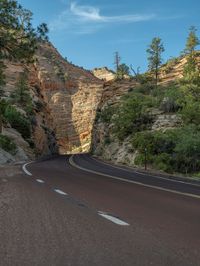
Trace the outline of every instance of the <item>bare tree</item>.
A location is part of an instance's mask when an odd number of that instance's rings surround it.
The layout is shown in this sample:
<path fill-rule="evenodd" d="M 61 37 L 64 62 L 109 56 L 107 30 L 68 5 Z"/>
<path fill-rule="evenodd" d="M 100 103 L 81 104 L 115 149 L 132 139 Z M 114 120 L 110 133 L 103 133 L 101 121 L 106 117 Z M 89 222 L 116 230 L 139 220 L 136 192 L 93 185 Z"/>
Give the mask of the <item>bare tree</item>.
<path fill-rule="evenodd" d="M 115 52 L 114 61 L 115 68 L 116 72 L 118 72 L 120 63 L 121 62 L 121 58 L 119 54 L 119 52 Z"/>

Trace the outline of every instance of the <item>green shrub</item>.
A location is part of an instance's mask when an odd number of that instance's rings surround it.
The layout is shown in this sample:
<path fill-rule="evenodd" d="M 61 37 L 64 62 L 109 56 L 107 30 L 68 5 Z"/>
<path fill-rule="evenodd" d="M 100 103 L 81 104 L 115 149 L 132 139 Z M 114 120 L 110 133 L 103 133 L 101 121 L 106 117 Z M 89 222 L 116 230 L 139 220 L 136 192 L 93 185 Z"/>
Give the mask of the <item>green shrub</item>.
<path fill-rule="evenodd" d="M 107 135 L 104 139 L 104 145 L 109 145 L 111 142 L 109 135 L 108 137 Z"/>
<path fill-rule="evenodd" d="M 2 99 L 1 101 L 0 99 L 0 113 L 3 114 L 4 114 L 6 109 L 9 105 L 9 104 L 6 100 Z"/>
<path fill-rule="evenodd" d="M 122 140 L 128 136 L 136 132 L 144 130 L 149 128 L 153 121 L 153 119 L 151 115 L 148 111 L 149 108 L 154 106 L 154 100 L 152 97 L 139 94 L 137 94 L 133 92 L 126 95 L 123 100 L 121 105 L 118 109 L 115 116 L 113 117 L 112 121 L 114 124 L 113 129 L 113 133 L 117 136 L 119 140 Z"/>
<path fill-rule="evenodd" d="M 186 104 L 181 111 L 182 118 L 185 124 L 194 124 L 199 125 L 200 123 L 200 102 L 196 102 L 191 101 L 187 103 Z"/>
<path fill-rule="evenodd" d="M 154 157 L 154 159 L 153 166 L 157 169 L 167 172 L 173 172 L 172 167 L 172 158 L 170 154 L 164 153 L 162 153 Z"/>
<path fill-rule="evenodd" d="M 192 125 L 178 129 L 168 130 L 164 132 L 156 131 L 158 132 L 152 132 L 148 131 L 144 132 L 140 132 L 134 135 L 132 142 L 133 148 L 137 150 L 139 154 L 136 158 L 135 164 L 144 165 L 144 160 L 145 148 L 147 152 L 147 157 L 148 163 L 152 163 L 155 168 L 169 172 L 173 171 L 178 172 L 186 173 L 198 171 L 200 170 L 200 128 L 196 126 Z"/>
<path fill-rule="evenodd" d="M 31 126 L 29 120 L 26 118 L 12 106 L 7 106 L 7 108 L 5 110 L 4 116 L 9 123 L 14 128 L 19 132 L 20 132 L 23 137 L 23 138 L 27 139 L 30 138 L 31 134 Z"/>
<path fill-rule="evenodd" d="M 106 107 L 102 110 L 101 111 L 100 113 L 99 111 L 99 115 L 102 122 L 106 123 L 110 123 L 113 115 L 115 112 L 115 108 L 112 106 L 108 106 Z"/>
<path fill-rule="evenodd" d="M 16 152 L 16 148 L 17 148 L 15 144 L 16 143 L 13 143 L 11 139 L 8 137 L 1 134 L 0 135 L 0 148 L 1 148 L 6 151 L 12 154 L 13 156 Z"/>

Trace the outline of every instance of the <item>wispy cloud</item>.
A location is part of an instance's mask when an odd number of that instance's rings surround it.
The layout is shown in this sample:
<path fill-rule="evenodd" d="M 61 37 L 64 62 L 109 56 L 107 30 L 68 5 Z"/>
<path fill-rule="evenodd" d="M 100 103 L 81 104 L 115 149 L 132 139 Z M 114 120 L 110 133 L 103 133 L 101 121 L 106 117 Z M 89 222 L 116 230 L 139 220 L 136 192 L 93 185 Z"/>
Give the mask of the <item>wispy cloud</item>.
<path fill-rule="evenodd" d="M 132 23 L 152 20 L 156 17 L 155 14 L 130 14 L 111 16 L 107 16 L 103 15 L 98 7 L 91 6 L 87 5 L 79 5 L 75 2 L 72 2 L 67 10 L 63 11 L 55 20 L 50 23 L 50 28 L 52 31 L 69 29 L 76 33 L 80 33 L 85 34 L 92 33 L 98 30 L 108 24 L 127 23 Z"/>

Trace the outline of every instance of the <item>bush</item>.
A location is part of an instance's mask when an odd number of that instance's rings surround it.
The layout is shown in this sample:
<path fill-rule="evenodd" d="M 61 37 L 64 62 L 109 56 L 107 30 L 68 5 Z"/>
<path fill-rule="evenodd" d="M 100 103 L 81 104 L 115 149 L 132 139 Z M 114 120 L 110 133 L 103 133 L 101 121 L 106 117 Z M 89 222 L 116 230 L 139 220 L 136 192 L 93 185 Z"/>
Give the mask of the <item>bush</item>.
<path fill-rule="evenodd" d="M 179 88 L 176 84 L 171 84 L 168 88 L 164 90 L 164 92 L 160 106 L 160 109 L 165 112 L 168 113 L 172 112 L 176 112 L 181 109 L 180 99 L 183 99 L 183 95 Z"/>
<path fill-rule="evenodd" d="M 181 111 L 182 118 L 186 125 L 187 124 L 194 124 L 199 125 L 200 123 L 200 102 L 195 102 L 191 101 L 187 103 L 186 104 Z"/>
<path fill-rule="evenodd" d="M 13 156 L 16 152 L 16 148 L 17 148 L 15 144 L 16 143 L 13 143 L 11 139 L 6 136 L 5 136 L 1 134 L 0 135 L 0 148 L 1 148 L 6 151 L 12 154 Z"/>
<path fill-rule="evenodd" d="M 151 132 L 149 131 L 136 133 L 132 141 L 133 148 L 137 150 L 139 154 L 136 158 L 135 163 L 139 165 L 144 165 L 144 154 L 145 148 L 147 151 L 147 157 L 148 163 L 152 163 L 155 168 L 169 172 L 175 171 L 184 173 L 195 172 L 200 170 L 200 128 L 196 126 L 192 125 L 178 129 L 168 130 L 165 132 Z"/>
<path fill-rule="evenodd" d="M 5 110 L 4 116 L 8 122 L 9 122 L 11 126 L 17 130 L 17 131 L 21 133 L 22 137 L 26 139 L 30 138 L 31 134 L 31 126 L 29 120 L 27 119 L 19 112 L 12 106 L 7 106 L 7 108 Z"/>
<path fill-rule="evenodd" d="M 124 97 L 122 104 L 118 109 L 115 116 L 113 117 L 112 121 L 114 124 L 113 129 L 113 133 L 117 136 L 119 140 L 123 140 L 124 139 L 128 136 L 139 131 L 145 130 L 149 128 L 153 121 L 153 119 L 148 110 L 151 107 L 155 105 L 154 100 L 152 97 L 139 94 L 137 94 L 133 92 L 134 93 L 130 93 Z"/>
<path fill-rule="evenodd" d="M 115 108 L 112 106 L 108 106 L 106 107 L 100 112 L 98 112 L 100 117 L 101 121 L 105 123 L 110 123 L 113 115 L 115 112 Z"/>

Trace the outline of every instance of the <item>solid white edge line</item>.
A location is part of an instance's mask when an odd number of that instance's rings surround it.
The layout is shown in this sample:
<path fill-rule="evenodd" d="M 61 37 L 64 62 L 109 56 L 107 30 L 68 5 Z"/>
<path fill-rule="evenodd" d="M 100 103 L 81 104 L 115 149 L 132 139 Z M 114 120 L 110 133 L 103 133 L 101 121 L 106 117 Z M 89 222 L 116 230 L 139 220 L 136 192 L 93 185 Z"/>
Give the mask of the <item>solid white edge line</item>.
<path fill-rule="evenodd" d="M 107 177 L 118 180 L 125 182 L 134 184 L 139 185 L 145 187 L 147 187 L 159 190 L 176 194 L 190 197 L 198 199 L 200 199 L 200 196 L 188 193 L 180 192 L 175 190 L 167 189 L 156 186 L 150 185 L 135 181 L 118 177 L 105 174 L 91 170 L 87 169 L 77 165 L 73 160 L 74 155 L 72 155 L 69 159 L 69 163 L 76 168 L 77 168 L 84 171 L 99 175 Z"/>
<path fill-rule="evenodd" d="M 148 176 L 159 179 L 164 180 L 171 181 L 169 182 L 181 183 L 194 186 L 196 187 L 200 187 L 200 185 L 187 182 L 173 179 L 166 177 L 167 178 L 163 177 L 162 177 L 146 173 L 143 173 L 133 169 L 126 169 L 119 166 L 113 165 L 97 159 L 93 157 L 90 157 L 97 162 L 101 163 L 105 165 L 110 166 L 117 169 L 123 170 L 130 173 L 135 173 L 141 175 Z"/>
<path fill-rule="evenodd" d="M 55 189 L 53 190 L 59 194 L 64 195 L 69 195 L 63 191 L 59 189 Z"/>
<path fill-rule="evenodd" d="M 36 179 L 37 182 L 43 184 L 41 183 L 45 183 L 46 182 L 40 179 Z"/>
<path fill-rule="evenodd" d="M 26 166 L 32 163 L 33 162 L 30 162 L 25 164 L 22 166 L 23 171 L 28 175 L 31 176 L 33 175 L 27 170 Z"/>
<path fill-rule="evenodd" d="M 102 212 L 98 212 L 98 216 L 99 215 L 108 220 L 118 225 L 125 226 L 129 226 L 129 224 L 125 222 L 120 219 L 108 214 Z"/>

